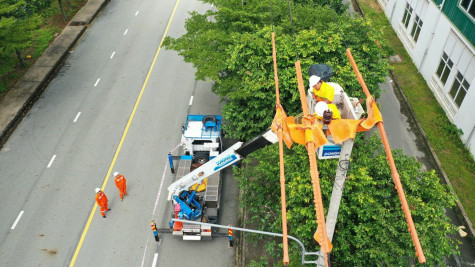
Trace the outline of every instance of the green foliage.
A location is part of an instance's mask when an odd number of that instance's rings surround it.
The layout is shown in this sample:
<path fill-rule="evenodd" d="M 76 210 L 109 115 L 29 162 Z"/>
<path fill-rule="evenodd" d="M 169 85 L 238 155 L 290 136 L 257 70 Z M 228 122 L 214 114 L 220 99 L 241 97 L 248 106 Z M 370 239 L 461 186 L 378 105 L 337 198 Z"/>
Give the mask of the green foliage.
<path fill-rule="evenodd" d="M 350 95 L 357 97 L 364 97 L 345 53 L 345 44 L 334 21 L 335 12 L 331 9 L 302 1 L 295 3 L 292 10 L 294 29 L 292 29 L 286 0 L 273 3 L 271 20 L 269 3 L 264 1 L 239 1 L 214 0 L 205 2 L 214 4 L 219 11 L 208 11 L 204 14 L 192 13 L 186 24 L 187 33 L 178 39 L 168 38 L 164 42 L 165 47 L 179 51 L 186 62 L 192 62 L 197 71 L 196 79 L 210 79 L 214 81 L 213 91 L 224 99 L 223 115 L 226 122 L 233 122 L 224 126 L 230 136 L 238 139 L 247 140 L 269 127 L 274 116 L 275 100 L 275 92 L 272 53 L 271 33 L 273 29 L 276 34 L 277 61 L 281 99 L 284 108 L 289 115 L 295 115 L 301 112 L 295 69 L 296 51 L 300 60 L 304 81 L 309 80 L 307 71 L 311 64 L 328 63 L 334 70 L 333 81 L 341 84 Z M 380 34 L 372 30 L 368 21 L 337 15 L 336 17 L 344 36 L 346 44 L 352 48 L 352 53 L 373 95 L 379 96 L 379 83 L 383 82 L 389 67 L 386 61 L 380 60 L 381 48 L 374 42 Z M 293 34 L 295 30 L 295 44 Z"/>
<path fill-rule="evenodd" d="M 459 137 L 463 135 L 463 131 L 454 124 L 452 123 L 448 123 L 450 124 L 444 124 L 441 126 L 448 134 L 453 135 Z"/>
<path fill-rule="evenodd" d="M 43 52 L 49 45 L 53 38 L 54 33 L 58 31 L 59 31 L 59 29 L 51 28 L 39 28 L 35 33 L 35 35 L 33 45 L 35 48 L 34 53 L 32 56 L 35 58 L 40 57 Z"/>
<path fill-rule="evenodd" d="M 333 242 L 332 261 L 338 266 L 373 266 L 377 265 L 398 266 L 407 266 L 414 262 L 414 249 L 397 193 L 394 187 L 384 151 L 378 138 L 374 137 L 368 140 L 358 139 L 353 150 L 348 175 L 340 208 Z M 423 249 L 429 266 L 443 263 L 443 258 L 456 252 L 456 241 L 448 237 L 457 232 L 444 213 L 444 209 L 455 205 L 455 195 L 440 183 L 435 171 L 423 172 L 420 163 L 396 150 L 394 157 Z M 274 145 L 253 153 L 243 163 L 244 168 L 235 170 L 235 175 L 243 192 L 241 205 L 252 213 L 251 222 L 258 225 L 260 230 L 280 232 L 281 227 L 278 147 Z M 297 146 L 285 151 L 285 162 L 288 226 L 289 234 L 303 241 L 308 251 L 318 250 L 318 246 L 312 237 L 316 229 L 316 221 L 307 152 L 303 146 Z M 328 207 L 338 160 L 326 160 L 318 162 L 324 206 Z M 300 262 L 300 257 L 294 252 L 292 262 Z"/>
<path fill-rule="evenodd" d="M 32 38 L 36 29 L 38 28 L 41 23 L 41 18 L 37 15 L 29 14 L 29 7 L 34 7 L 31 1 L 16 1 L 0 0 L 0 61 L 6 61 L 14 54 L 30 47 Z M 3 73 L 10 71 L 9 69 L 2 69 Z"/>
<path fill-rule="evenodd" d="M 252 267 L 264 267 L 268 266 L 268 263 L 266 259 L 265 258 L 261 257 L 259 261 L 251 260 L 250 264 L 247 266 Z"/>

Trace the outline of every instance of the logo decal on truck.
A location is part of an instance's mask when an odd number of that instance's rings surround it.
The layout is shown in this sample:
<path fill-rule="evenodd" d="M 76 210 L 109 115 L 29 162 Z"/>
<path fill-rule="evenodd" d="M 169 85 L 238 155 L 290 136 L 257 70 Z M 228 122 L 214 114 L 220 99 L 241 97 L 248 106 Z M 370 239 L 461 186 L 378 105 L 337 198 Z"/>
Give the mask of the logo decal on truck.
<path fill-rule="evenodd" d="M 214 171 L 216 171 L 222 168 L 227 166 L 229 163 L 234 161 L 238 159 L 237 158 L 236 155 L 232 154 L 230 155 L 228 155 L 222 159 L 218 160 L 216 163 L 216 168 L 215 166 Z"/>

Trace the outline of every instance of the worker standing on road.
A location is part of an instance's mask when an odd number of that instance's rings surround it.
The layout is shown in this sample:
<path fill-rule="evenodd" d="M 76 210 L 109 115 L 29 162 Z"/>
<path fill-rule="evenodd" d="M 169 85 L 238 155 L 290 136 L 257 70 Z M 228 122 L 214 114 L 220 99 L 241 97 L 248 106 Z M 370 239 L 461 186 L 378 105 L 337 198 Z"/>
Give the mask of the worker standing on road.
<path fill-rule="evenodd" d="M 119 191 L 121 201 L 123 201 L 123 199 L 124 195 L 128 196 L 127 192 L 126 191 L 126 181 L 125 177 L 117 172 L 114 173 L 115 180 L 115 184 Z"/>
<path fill-rule="evenodd" d="M 110 209 L 108 207 L 108 200 L 106 195 L 102 192 L 100 188 L 96 188 L 95 190 L 96 194 L 96 200 L 97 204 L 100 206 L 101 216 L 102 214 L 103 218 L 106 218 L 105 213 L 105 211 L 110 211 Z"/>
<path fill-rule="evenodd" d="M 309 77 L 309 84 L 312 95 L 314 99 L 317 99 L 317 102 L 322 101 L 328 104 L 328 108 L 332 111 L 333 114 L 332 119 L 341 119 L 341 116 L 336 105 L 332 104 L 334 99 L 335 89 L 330 85 L 326 83 L 319 76 L 313 75 Z"/>

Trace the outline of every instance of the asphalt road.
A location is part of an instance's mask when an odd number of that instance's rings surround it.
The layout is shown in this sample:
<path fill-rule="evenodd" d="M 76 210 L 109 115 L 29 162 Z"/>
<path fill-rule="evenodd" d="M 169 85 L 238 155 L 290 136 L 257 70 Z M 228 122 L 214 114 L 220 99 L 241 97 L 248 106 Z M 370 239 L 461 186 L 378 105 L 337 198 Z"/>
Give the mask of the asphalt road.
<path fill-rule="evenodd" d="M 170 212 L 166 189 L 172 180 L 167 164 L 167 153 L 179 143 L 181 126 L 188 112 L 200 114 L 220 114 L 220 108 L 217 97 L 210 92 L 211 84 L 194 80 L 194 69 L 174 52 L 158 48 L 164 34 L 177 37 L 185 33 L 184 22 L 190 10 L 202 12 L 209 7 L 190 0 L 181 0 L 175 9 L 175 1 L 144 0 L 139 2 L 131 1 L 111 1 L 76 46 L 57 75 L 11 136 L 0 152 L 0 192 L 3 201 L 0 207 L 0 266 L 68 266 L 73 263 L 77 266 L 150 266 L 155 263 L 159 266 L 185 265 L 234 266 L 233 250 L 228 248 L 226 239 L 215 239 L 210 242 L 190 243 L 164 236 L 160 245 L 155 244 L 149 223 L 153 218 L 161 229 L 166 227 Z M 235 224 L 237 210 L 235 182 L 228 178 L 224 183 L 227 194 L 222 201 L 221 222 Z M 95 207 L 94 188 L 104 186 L 111 210 L 104 219 Z M 111 175 L 115 170 L 123 173 L 127 179 L 128 196 L 121 203 Z"/>

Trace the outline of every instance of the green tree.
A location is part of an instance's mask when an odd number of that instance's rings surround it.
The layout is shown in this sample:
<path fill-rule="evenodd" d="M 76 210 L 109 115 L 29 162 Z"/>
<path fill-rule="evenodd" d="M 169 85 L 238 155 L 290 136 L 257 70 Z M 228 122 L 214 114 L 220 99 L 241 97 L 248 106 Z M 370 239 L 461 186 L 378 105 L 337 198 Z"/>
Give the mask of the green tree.
<path fill-rule="evenodd" d="M 408 266 L 417 261 L 414 256 L 414 248 L 386 160 L 386 156 L 378 138 L 374 136 L 367 140 L 357 138 L 353 152 L 333 240 L 332 262 L 339 266 Z M 400 150 L 394 150 L 394 157 L 423 249 L 429 266 L 443 263 L 443 258 L 457 253 L 456 241 L 448 236 L 456 234 L 456 229 L 444 213 L 444 209 L 455 206 L 455 196 L 447 187 L 440 184 L 439 179 L 434 171 L 423 171 L 420 164 L 414 158 L 403 155 Z M 274 145 L 253 153 L 243 161 L 243 168 L 235 170 L 235 175 L 243 192 L 241 206 L 251 212 L 250 222 L 262 230 L 277 232 L 281 232 L 280 199 L 278 147 Z M 312 237 L 316 229 L 316 223 L 311 182 L 306 149 L 302 146 L 297 146 L 285 151 L 287 209 L 289 234 L 302 240 L 308 250 L 318 250 L 317 244 Z M 318 161 L 324 205 L 328 207 L 338 160 Z M 296 247 L 292 253 L 294 257 L 299 256 Z M 300 258 L 292 258 L 293 263 L 300 262 Z M 278 248 L 273 256 L 280 257 Z"/>
<path fill-rule="evenodd" d="M 345 42 L 350 47 L 369 88 L 375 96 L 379 96 L 379 83 L 383 82 L 389 67 L 386 61 L 381 60 L 381 48 L 374 42 L 380 34 L 372 30 L 370 22 L 335 14 L 334 10 L 303 1 L 294 4 L 292 11 L 294 28 L 291 25 L 287 1 L 279 1 L 273 4 L 271 17 L 269 2 L 263 1 L 233 1 L 217 0 L 204 2 L 213 3 L 218 11 L 208 11 L 204 14 L 191 13 L 191 18 L 186 21 L 186 34 L 177 39 L 167 38 L 164 44 L 167 48 L 177 50 L 186 62 L 191 62 L 195 66 L 197 79 L 210 79 L 214 81 L 213 91 L 224 100 L 223 115 L 228 124 L 224 126 L 230 136 L 244 140 L 250 139 L 270 126 L 275 107 L 275 93 L 273 69 L 271 36 L 272 26 L 276 34 L 277 61 L 279 70 L 281 97 L 284 108 L 290 116 L 301 112 L 295 70 L 296 52 L 300 58 L 305 84 L 308 79 L 307 69 L 313 64 L 328 63 L 334 70 L 334 76 L 332 80 L 341 84 L 348 94 L 357 97 L 364 97 L 346 56 L 345 51 Z M 335 16 L 345 39 L 344 43 L 333 17 Z M 295 45 L 293 33 L 295 31 Z"/>
<path fill-rule="evenodd" d="M 42 5 L 34 5 L 32 2 L 18 1 L 0 0 L 0 60 L 5 61 L 14 54 L 16 54 L 22 66 L 26 66 L 21 53 L 22 50 L 30 47 L 33 35 L 41 23 L 41 17 L 32 13 L 35 8 L 38 8 Z"/>

